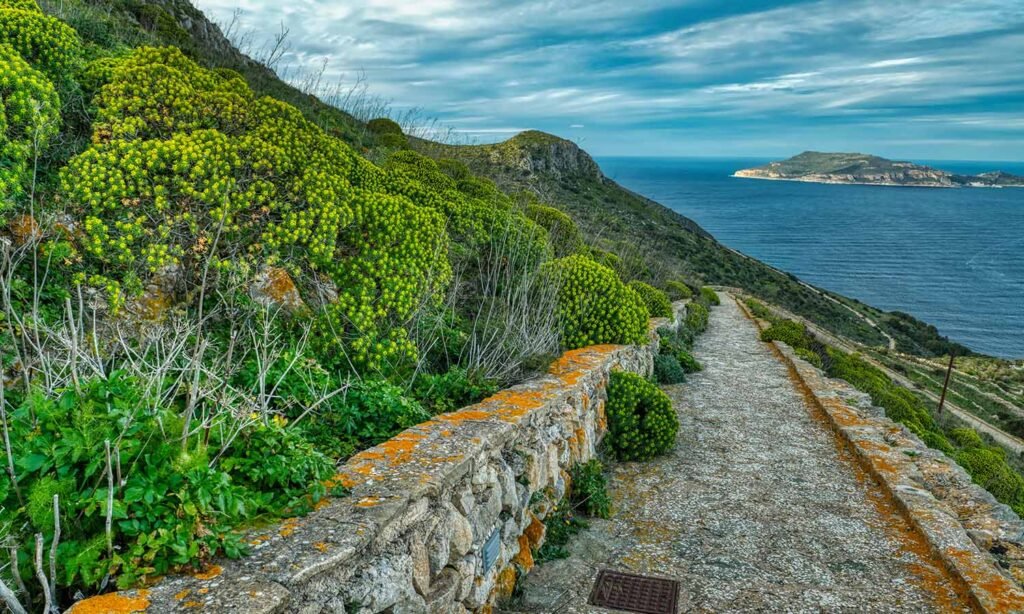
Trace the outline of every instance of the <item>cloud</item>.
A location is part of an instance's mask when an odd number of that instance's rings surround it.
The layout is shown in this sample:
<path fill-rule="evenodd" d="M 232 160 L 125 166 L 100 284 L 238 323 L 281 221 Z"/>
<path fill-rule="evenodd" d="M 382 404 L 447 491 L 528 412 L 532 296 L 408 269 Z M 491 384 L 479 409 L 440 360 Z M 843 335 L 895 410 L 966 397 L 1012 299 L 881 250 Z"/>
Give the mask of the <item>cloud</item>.
<path fill-rule="evenodd" d="M 608 0 L 416 0 L 352 0 L 342 3 L 313 0 L 277 4 L 251 0 L 198 0 L 199 7 L 222 22 L 238 7 L 243 29 L 254 29 L 255 48 L 282 23 L 291 30 L 292 48 L 282 61 L 292 82 L 328 58 L 325 80 L 349 84 L 360 71 L 366 74 L 372 93 L 390 99 L 397 110 L 415 107 L 451 126 L 486 140 L 504 139 L 513 125 L 552 130 L 598 125 L 587 145 L 599 153 L 638 153 L 663 147 L 700 149 L 703 144 L 729 139 L 741 143 L 755 129 L 806 135 L 818 130 L 842 131 L 857 141 L 850 148 L 874 150 L 892 136 L 894 121 L 923 130 L 957 130 L 976 152 L 979 139 L 964 130 L 985 131 L 995 156 L 1018 144 L 1010 134 L 1024 117 L 1024 6 L 1019 0 L 779 0 L 761 3 L 653 0 L 639 4 Z M 611 133 L 648 135 L 643 139 L 611 137 Z M 903 143 L 929 140 L 917 133 Z M 763 147 L 766 141 L 750 139 L 750 147 Z M 992 122 L 970 122 L 970 118 L 989 117 Z"/>

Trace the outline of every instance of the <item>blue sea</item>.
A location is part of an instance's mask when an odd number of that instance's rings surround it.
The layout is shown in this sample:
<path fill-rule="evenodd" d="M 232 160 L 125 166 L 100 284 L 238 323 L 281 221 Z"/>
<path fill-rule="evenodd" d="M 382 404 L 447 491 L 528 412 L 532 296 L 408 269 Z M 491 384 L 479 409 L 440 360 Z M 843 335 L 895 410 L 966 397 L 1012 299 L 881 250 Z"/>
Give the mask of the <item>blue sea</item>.
<path fill-rule="evenodd" d="M 977 351 L 1006 358 L 1024 358 L 1024 188 L 982 189 L 948 189 L 831 185 L 731 178 L 732 171 L 766 163 L 768 159 L 633 158 L 602 158 L 597 161 L 608 176 L 628 188 L 661 203 L 700 224 L 724 244 L 793 274 L 815 285 L 855 298 L 882 309 L 904 311 L 936 326 L 945 335 Z M 1024 175 L 1024 163 L 990 162 L 916 161 L 960 174 L 1000 170 Z"/>

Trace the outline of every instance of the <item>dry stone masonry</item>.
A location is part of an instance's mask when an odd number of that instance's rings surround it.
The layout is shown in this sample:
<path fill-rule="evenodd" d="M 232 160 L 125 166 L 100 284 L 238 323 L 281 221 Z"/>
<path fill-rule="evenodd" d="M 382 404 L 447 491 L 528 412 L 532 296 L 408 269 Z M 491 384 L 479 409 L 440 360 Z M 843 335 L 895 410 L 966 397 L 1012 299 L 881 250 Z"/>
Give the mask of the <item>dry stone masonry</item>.
<path fill-rule="evenodd" d="M 330 501 L 308 516 L 248 535 L 253 554 L 198 575 L 167 578 L 151 589 L 102 596 L 80 602 L 73 611 L 112 611 L 277 613 L 282 612 L 438 613 L 442 614 L 486 611 L 497 597 L 510 593 L 518 576 L 533 567 L 531 551 L 543 543 L 545 514 L 567 492 L 569 468 L 592 457 L 606 429 L 604 409 L 608 376 L 616 368 L 649 375 L 658 346 L 655 329 L 670 322 L 657 318 L 651 322 L 651 342 L 644 346 L 599 345 L 565 353 L 544 376 L 505 390 L 476 405 L 434 418 L 348 460 L 334 480 L 352 490 L 350 496 Z M 675 305 L 678 323 L 684 301 Z"/>

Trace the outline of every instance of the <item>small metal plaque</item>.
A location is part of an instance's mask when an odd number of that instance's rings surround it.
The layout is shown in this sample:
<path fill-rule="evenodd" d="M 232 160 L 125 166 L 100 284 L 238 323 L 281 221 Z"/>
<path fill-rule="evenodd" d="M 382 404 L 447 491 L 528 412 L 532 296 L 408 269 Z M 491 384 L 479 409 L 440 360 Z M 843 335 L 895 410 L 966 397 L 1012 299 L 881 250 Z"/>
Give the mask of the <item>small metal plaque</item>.
<path fill-rule="evenodd" d="M 486 574 L 493 566 L 497 560 L 500 552 L 500 530 L 496 528 L 488 538 L 483 547 L 482 552 L 482 557 L 483 573 Z"/>
<path fill-rule="evenodd" d="M 607 570 L 600 570 L 589 598 L 589 603 L 596 606 L 644 614 L 677 614 L 678 609 L 679 589 L 678 581 L 661 578 L 651 577 Z"/>

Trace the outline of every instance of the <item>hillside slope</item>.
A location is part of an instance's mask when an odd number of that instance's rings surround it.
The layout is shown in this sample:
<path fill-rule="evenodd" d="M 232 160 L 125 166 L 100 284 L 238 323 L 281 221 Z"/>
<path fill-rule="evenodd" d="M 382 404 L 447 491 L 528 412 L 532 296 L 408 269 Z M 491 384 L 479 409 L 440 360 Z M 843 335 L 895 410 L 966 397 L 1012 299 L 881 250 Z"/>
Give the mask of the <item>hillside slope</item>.
<path fill-rule="evenodd" d="M 894 338 L 901 351 L 929 356 L 947 353 L 952 346 L 959 353 L 970 353 L 966 348 L 949 342 L 935 328 L 904 313 L 881 311 L 854 300 L 815 288 L 788 274 L 722 245 L 695 222 L 654 201 L 626 189 L 604 175 L 592 157 L 569 140 L 531 130 L 496 145 L 448 146 L 431 143 L 418 143 L 425 153 L 440 158 L 455 158 L 467 164 L 473 172 L 488 177 L 507 190 L 528 192 L 547 202 L 554 203 L 572 215 L 592 244 L 633 260 L 631 273 L 657 281 L 677 273 L 704 283 L 738 287 L 783 306 L 835 332 L 867 345 L 887 345 L 886 334 Z"/>

